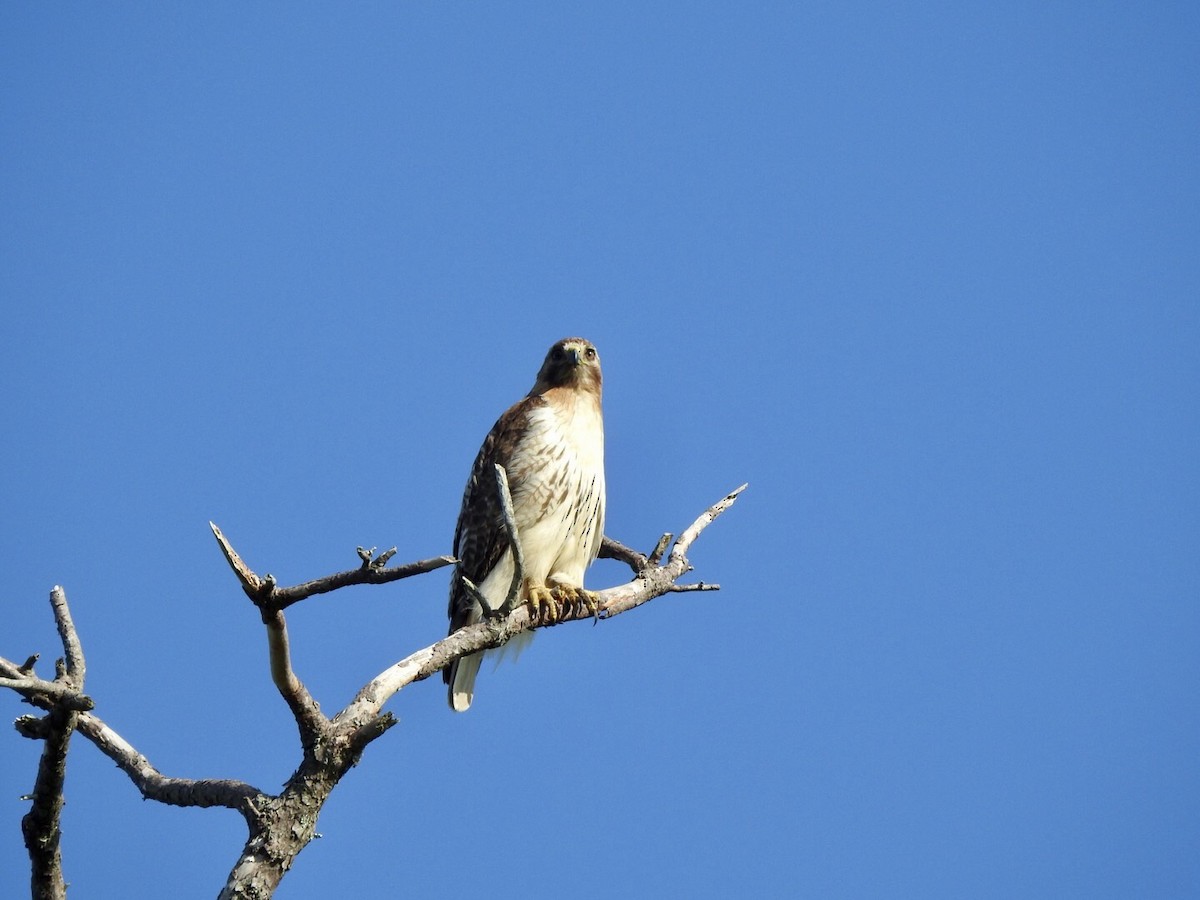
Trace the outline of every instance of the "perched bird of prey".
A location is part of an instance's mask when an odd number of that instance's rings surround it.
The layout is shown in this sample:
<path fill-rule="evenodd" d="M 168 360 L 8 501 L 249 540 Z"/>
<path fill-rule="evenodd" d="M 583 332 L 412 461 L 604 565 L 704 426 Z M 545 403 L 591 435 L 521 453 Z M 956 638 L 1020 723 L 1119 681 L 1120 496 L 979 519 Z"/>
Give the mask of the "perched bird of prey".
<path fill-rule="evenodd" d="M 594 596 L 582 590 L 584 571 L 598 553 L 603 535 L 605 499 L 604 455 L 600 361 L 595 347 L 583 338 L 565 338 L 550 347 L 530 393 L 502 414 L 483 442 L 466 485 L 452 549 L 459 562 L 450 586 L 449 606 L 450 632 L 481 620 L 484 611 L 462 582 L 463 575 L 475 585 L 494 611 L 507 599 L 514 573 L 514 556 L 505 528 L 494 465 L 505 468 L 524 562 L 524 579 L 519 600 L 554 607 L 556 603 L 594 603 Z M 444 672 L 450 706 L 461 713 L 470 706 L 483 652 L 460 659 Z"/>

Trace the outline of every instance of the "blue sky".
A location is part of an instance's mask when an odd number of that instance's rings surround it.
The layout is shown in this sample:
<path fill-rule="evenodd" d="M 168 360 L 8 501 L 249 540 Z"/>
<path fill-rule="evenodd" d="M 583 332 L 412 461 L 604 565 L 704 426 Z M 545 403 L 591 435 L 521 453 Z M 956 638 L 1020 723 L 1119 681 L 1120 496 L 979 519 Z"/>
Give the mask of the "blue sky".
<path fill-rule="evenodd" d="M 609 535 L 646 550 L 744 480 L 751 489 L 694 547 L 695 574 L 723 591 L 664 598 L 615 621 L 542 633 L 517 665 L 482 673 L 474 709 L 452 716 L 439 683 L 413 685 L 390 704 L 401 720 L 336 790 L 280 898 L 486 891 L 492 896 L 1179 897 L 1200 894 L 1200 476 L 1200 134 L 1196 114 L 1200 13 L 1187 4 L 959 6 L 742 4 L 218 5 L 9 6 L 0 35 L 0 294 L 4 299 L 5 462 L 0 479 L 1 655 L 57 654 L 47 591 L 65 584 L 81 631 L 99 714 L 169 775 L 240 778 L 274 790 L 298 762 L 294 727 L 267 677 L 262 629 L 207 532 L 214 519 L 255 569 L 290 584 L 355 564 L 354 546 L 398 546 L 401 561 L 447 552 L 468 465 L 494 418 L 528 389 L 547 346 L 566 334 L 590 337 L 605 361 Z M 69 763 L 64 851 L 72 897 L 213 897 L 244 840 L 236 814 L 150 805 L 90 744 L 76 738 Z M 444 634 L 446 577 L 327 594 L 288 612 L 298 671 L 329 712 L 385 666 Z M 19 825 L 40 748 L 9 731 L 0 738 L 0 895 L 27 889 Z M 590 570 L 593 588 L 626 579 L 614 563 Z"/>

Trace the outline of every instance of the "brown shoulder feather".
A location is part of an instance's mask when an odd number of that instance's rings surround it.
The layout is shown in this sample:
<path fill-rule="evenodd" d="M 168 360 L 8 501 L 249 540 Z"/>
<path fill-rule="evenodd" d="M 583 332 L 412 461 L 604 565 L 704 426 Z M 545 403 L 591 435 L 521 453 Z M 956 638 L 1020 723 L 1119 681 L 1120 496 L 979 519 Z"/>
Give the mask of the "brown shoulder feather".
<path fill-rule="evenodd" d="M 497 464 L 508 468 L 518 445 L 526 431 L 531 410 L 546 403 L 545 398 L 532 394 L 509 408 L 497 421 L 486 437 L 473 465 L 464 493 L 454 538 L 453 553 L 460 561 L 450 592 L 449 612 L 451 632 L 467 623 L 474 603 L 456 576 L 460 573 L 478 585 L 495 566 L 508 548 L 494 471 Z"/>

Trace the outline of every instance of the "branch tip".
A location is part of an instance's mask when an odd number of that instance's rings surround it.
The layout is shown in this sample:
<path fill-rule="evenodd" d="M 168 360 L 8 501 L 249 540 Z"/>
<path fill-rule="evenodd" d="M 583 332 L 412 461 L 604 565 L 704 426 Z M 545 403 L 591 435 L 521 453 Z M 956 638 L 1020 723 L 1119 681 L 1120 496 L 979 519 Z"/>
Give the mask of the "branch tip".
<path fill-rule="evenodd" d="M 64 589 L 56 584 L 49 595 L 57 629 L 64 649 L 64 669 L 61 677 L 68 679 L 72 686 L 82 690 L 86 669 L 86 665 L 81 642 L 72 618 Z"/>
<path fill-rule="evenodd" d="M 686 554 L 690 546 L 705 528 L 732 505 L 743 491 L 748 487 L 748 483 L 744 483 L 711 506 L 694 521 L 679 537 L 670 553 L 670 560 L 673 564 L 686 565 Z"/>
<path fill-rule="evenodd" d="M 362 752 L 368 744 L 380 737 L 400 721 L 391 711 L 371 718 L 367 723 L 354 730 L 349 739 L 351 746 L 355 748 L 358 753 Z"/>
<path fill-rule="evenodd" d="M 474 601 L 480 605 L 485 618 L 490 618 L 494 616 L 495 612 L 487 599 L 473 582 L 468 578 L 460 573 L 459 578 L 464 588 Z"/>
<path fill-rule="evenodd" d="M 243 586 L 243 590 L 255 601 L 263 588 L 263 581 L 249 568 L 224 535 L 221 530 L 214 522 L 210 521 L 210 527 L 226 560 Z"/>
<path fill-rule="evenodd" d="M 661 537 L 649 556 L 648 561 L 650 564 L 657 565 L 661 560 L 674 536 L 671 532 L 666 532 Z"/>
<path fill-rule="evenodd" d="M 23 737 L 36 740 L 45 740 L 49 733 L 49 724 L 46 717 L 41 717 L 30 715 L 23 715 L 14 720 L 14 728 Z"/>

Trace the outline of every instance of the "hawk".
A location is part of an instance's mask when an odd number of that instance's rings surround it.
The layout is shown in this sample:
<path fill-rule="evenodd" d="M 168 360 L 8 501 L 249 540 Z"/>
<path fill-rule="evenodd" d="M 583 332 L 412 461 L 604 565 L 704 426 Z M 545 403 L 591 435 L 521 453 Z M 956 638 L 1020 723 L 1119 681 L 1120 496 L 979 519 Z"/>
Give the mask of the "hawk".
<path fill-rule="evenodd" d="M 483 442 L 466 485 L 454 539 L 453 554 L 459 560 L 449 589 L 449 633 L 481 620 L 484 611 L 462 583 L 465 575 L 495 610 L 506 600 L 514 573 L 514 558 L 504 522 L 494 466 L 505 468 L 525 567 L 519 600 L 555 607 L 555 601 L 594 604 L 594 596 L 582 588 L 585 568 L 597 557 L 603 534 L 605 501 L 604 440 L 601 401 L 602 376 L 599 357 L 593 344 L 583 338 L 565 338 L 550 347 L 529 394 L 502 414 Z M 451 708 L 459 712 L 469 709 L 483 653 L 475 653 L 458 660 L 443 673 Z"/>

